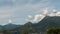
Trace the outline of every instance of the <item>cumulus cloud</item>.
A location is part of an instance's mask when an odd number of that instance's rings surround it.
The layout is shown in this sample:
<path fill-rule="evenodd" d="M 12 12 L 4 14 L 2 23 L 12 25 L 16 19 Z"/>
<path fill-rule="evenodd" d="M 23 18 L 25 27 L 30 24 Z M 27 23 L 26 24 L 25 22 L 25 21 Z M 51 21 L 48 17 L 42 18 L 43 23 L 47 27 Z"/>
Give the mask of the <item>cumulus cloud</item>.
<path fill-rule="evenodd" d="M 36 14 L 33 21 L 35 22 L 39 20 L 40 19 L 40 15 L 38 14 L 37 16 Z"/>
<path fill-rule="evenodd" d="M 28 19 L 31 20 L 32 18 L 32 16 L 30 15 L 28 15 Z"/>
<path fill-rule="evenodd" d="M 56 16 L 60 16 L 60 12 L 57 12 Z"/>
<path fill-rule="evenodd" d="M 45 8 L 44 10 L 42 10 L 43 12 L 39 14 L 37 14 L 34 16 L 34 19 L 32 18 L 32 16 L 29 15 L 28 17 L 29 17 L 30 22 L 32 22 L 32 23 L 37 23 L 46 17 L 46 16 L 51 16 L 52 17 L 52 16 L 60 16 L 60 12 L 57 12 L 56 10 L 53 10 L 53 12 L 51 12 L 50 14 L 48 13 L 48 8 Z M 49 15 L 48 14 L 49 14 Z M 32 21 L 31 20 L 32 20 Z"/>
<path fill-rule="evenodd" d="M 31 18 L 33 17 L 29 15 L 28 18 L 30 19 L 27 19 L 31 22 L 36 23 L 40 21 L 45 17 L 48 12 L 48 8 L 45 8 L 42 13 L 43 14 L 38 14 L 34 16 L 34 19 Z"/>
<path fill-rule="evenodd" d="M 44 11 L 43 13 L 45 16 L 48 12 L 48 8 L 44 8 L 46 9 L 42 11 Z"/>
<path fill-rule="evenodd" d="M 60 16 L 60 12 L 54 9 L 49 15 L 50 16 Z"/>
<path fill-rule="evenodd" d="M 35 15 L 35 17 L 33 21 L 33 22 L 37 22 L 42 20 L 46 15 L 48 12 L 48 8 L 45 8 L 42 13 L 43 14 L 39 14 Z"/>
<path fill-rule="evenodd" d="M 9 19 L 8 23 L 12 23 L 12 21 L 13 20 Z"/>
<path fill-rule="evenodd" d="M 30 15 L 28 15 L 28 19 L 26 19 L 26 22 L 32 22 L 33 17 Z"/>
<path fill-rule="evenodd" d="M 53 12 L 54 12 L 58 11 L 54 9 Z"/>
<path fill-rule="evenodd" d="M 33 19 L 33 23 L 37 23 L 42 20 L 45 16 L 46 15 L 39 14 L 34 16 L 36 17 Z"/>

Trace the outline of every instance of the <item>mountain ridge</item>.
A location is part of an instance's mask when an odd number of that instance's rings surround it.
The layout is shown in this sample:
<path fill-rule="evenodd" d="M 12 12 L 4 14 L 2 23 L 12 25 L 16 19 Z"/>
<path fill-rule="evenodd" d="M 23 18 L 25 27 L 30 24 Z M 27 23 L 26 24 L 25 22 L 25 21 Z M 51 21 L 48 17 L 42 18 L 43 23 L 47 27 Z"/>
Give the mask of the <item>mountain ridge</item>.
<path fill-rule="evenodd" d="M 47 29 L 52 28 L 60 28 L 60 16 L 56 16 L 50 17 L 51 16 L 46 16 L 44 19 L 35 24 L 31 23 L 33 24 L 29 23 L 29 22 L 24 25 L 13 30 L 14 31 L 18 31 L 19 29 L 20 32 L 24 30 L 24 28 L 27 28 L 25 27 L 32 28 L 31 30 L 35 32 L 45 32 Z M 28 25 L 29 24 L 31 25 Z M 28 27 L 28 26 L 29 26 L 30 27 Z M 30 32 L 31 32 L 31 31 L 30 30 Z"/>
<path fill-rule="evenodd" d="M 37 33 L 42 32 L 46 32 L 47 29 L 52 28 L 60 28 L 60 16 L 56 16 L 50 17 L 51 16 L 46 16 L 46 17 L 37 23 L 27 22 L 27 23 L 23 25 L 18 25 L 19 26 L 17 27 L 16 27 L 17 25 L 16 26 L 13 24 L 12 25 L 10 24 L 4 26 L 4 27 L 7 26 L 5 27 L 9 26 L 8 28 L 13 28 L 11 26 L 15 27 L 17 28 L 10 29 L 12 30 L 10 31 L 16 31 L 21 33 L 23 30 L 27 28 L 28 29 L 30 29 L 30 33 L 35 32 L 39 32 Z M 7 28 L 5 29 L 8 30 Z"/>

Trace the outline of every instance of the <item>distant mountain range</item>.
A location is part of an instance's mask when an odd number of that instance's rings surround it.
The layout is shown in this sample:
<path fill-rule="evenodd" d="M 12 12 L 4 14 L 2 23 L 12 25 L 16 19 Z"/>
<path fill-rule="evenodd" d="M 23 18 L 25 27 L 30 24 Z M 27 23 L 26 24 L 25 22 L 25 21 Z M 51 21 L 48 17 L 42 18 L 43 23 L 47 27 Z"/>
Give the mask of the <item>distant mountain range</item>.
<path fill-rule="evenodd" d="M 36 26 L 34 27 L 41 30 L 39 31 L 45 31 L 49 28 L 60 28 L 60 17 L 59 16 L 49 17 L 51 16 L 46 16 L 43 20 L 34 25 L 33 27 Z"/>
<path fill-rule="evenodd" d="M 17 25 L 9 23 L 10 24 L 7 24 L 3 26 L 0 25 L 0 31 L 3 30 L 12 30 L 16 28 L 21 26 L 22 25 Z"/>
<path fill-rule="evenodd" d="M 15 29 L 12 31 L 20 31 L 20 32 L 24 30 L 26 27 L 31 28 L 33 28 L 29 31 L 32 32 L 30 31 L 37 32 L 44 32 L 49 28 L 60 28 L 60 17 L 59 16 L 55 16 L 51 17 L 50 16 L 46 16 L 43 20 L 35 24 L 34 24 L 30 22 L 27 23 L 23 25 L 22 26 Z"/>
<path fill-rule="evenodd" d="M 18 25 L 12 24 L 8 24 L 4 26 L 1 26 L 0 24 L 0 30 L 5 30 L 3 29 L 14 31 L 18 31 L 20 32 L 23 31 L 27 26 L 30 30 L 31 33 L 32 31 L 35 32 L 44 32 L 49 28 L 60 28 L 60 17 L 59 16 L 55 16 L 51 17 L 50 16 L 46 16 L 46 17 L 37 23 L 33 24 L 34 23 L 29 22 L 23 25 Z"/>

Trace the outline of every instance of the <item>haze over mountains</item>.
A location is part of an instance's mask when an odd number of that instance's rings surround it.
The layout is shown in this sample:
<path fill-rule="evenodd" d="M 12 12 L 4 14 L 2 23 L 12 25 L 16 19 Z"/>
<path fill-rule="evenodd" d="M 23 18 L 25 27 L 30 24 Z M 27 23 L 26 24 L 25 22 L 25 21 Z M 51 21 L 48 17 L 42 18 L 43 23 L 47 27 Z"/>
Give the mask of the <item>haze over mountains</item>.
<path fill-rule="evenodd" d="M 46 16 L 46 17 L 37 23 L 28 22 L 25 24 L 12 30 L 12 31 L 16 31 L 21 33 L 23 30 L 27 28 L 27 30 L 28 28 L 30 33 L 35 33 L 33 32 L 38 33 L 42 32 L 42 33 L 47 31 L 47 29 L 52 28 L 60 28 L 60 16 L 56 16 L 50 17 L 51 16 Z"/>
<path fill-rule="evenodd" d="M 5 30 L 11 30 L 21 26 L 22 25 L 17 25 L 10 23 L 5 25 L 4 26 L 0 25 L 0 31 Z"/>
<path fill-rule="evenodd" d="M 32 31 L 37 32 L 44 32 L 49 28 L 60 28 L 60 16 L 56 14 L 59 14 L 59 12 L 52 12 L 55 13 L 51 15 L 47 15 L 47 11 L 46 13 L 44 13 L 37 15 L 39 17 L 35 17 L 35 21 L 36 20 L 35 22 L 36 23 L 32 22 L 31 18 L 32 19 L 31 15 L 30 18 L 28 22 L 26 24 L 22 25 L 16 25 L 11 23 L 3 26 L 0 25 L 0 30 L 6 30 L 17 31 L 21 32 L 22 31 L 27 27 L 31 28 Z M 34 21 L 34 19 L 32 20 Z M 30 32 L 31 32 L 31 31 L 30 30 Z"/>
<path fill-rule="evenodd" d="M 32 16 L 29 16 L 28 22 L 22 26 L 15 29 L 12 31 L 16 30 L 14 31 L 20 31 L 20 32 L 24 30 L 25 27 L 33 28 L 31 30 L 35 32 L 44 32 L 49 28 L 59 28 L 60 26 L 60 14 L 59 16 L 60 12 L 56 12 L 56 10 L 53 10 L 53 12 L 49 14 L 48 13 L 48 9 L 46 8 L 42 14 L 40 14 L 36 15 L 34 19 L 32 19 Z M 33 22 L 34 21 L 36 22 Z M 30 30 L 30 32 L 31 32 L 31 31 Z"/>
<path fill-rule="evenodd" d="M 49 17 L 51 16 L 46 16 L 46 17 L 37 23 L 27 22 L 27 23 L 23 25 L 19 25 L 11 24 L 11 23 L 4 26 L 0 26 L 0 31 L 5 30 L 16 31 L 21 33 L 25 28 L 26 30 L 26 26 L 29 30 L 30 28 L 30 33 L 34 33 L 32 32 L 38 33 L 43 32 L 41 33 L 46 32 L 47 29 L 52 28 L 60 28 L 60 16 L 55 16 Z"/>
<path fill-rule="evenodd" d="M 33 16 L 29 15 L 27 20 L 29 23 L 29 21 L 33 23 L 39 22 L 40 21 L 46 17 L 47 16 L 53 17 L 54 16 L 60 16 L 60 12 L 54 9 L 55 10 L 51 10 L 53 11 L 49 13 L 49 12 L 48 8 L 44 8 L 46 9 L 42 10 L 42 13 L 38 14 L 35 15 L 33 19 Z"/>

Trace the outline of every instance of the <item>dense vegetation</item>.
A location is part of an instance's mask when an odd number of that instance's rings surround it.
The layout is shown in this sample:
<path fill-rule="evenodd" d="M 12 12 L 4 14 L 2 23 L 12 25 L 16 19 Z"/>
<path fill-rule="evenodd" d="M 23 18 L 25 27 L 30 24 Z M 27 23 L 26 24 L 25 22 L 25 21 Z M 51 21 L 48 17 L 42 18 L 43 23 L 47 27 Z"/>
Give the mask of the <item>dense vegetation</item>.
<path fill-rule="evenodd" d="M 47 34 L 60 34 L 60 28 L 51 28 L 47 30 Z"/>

